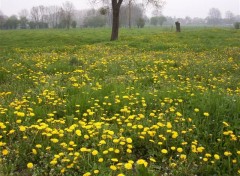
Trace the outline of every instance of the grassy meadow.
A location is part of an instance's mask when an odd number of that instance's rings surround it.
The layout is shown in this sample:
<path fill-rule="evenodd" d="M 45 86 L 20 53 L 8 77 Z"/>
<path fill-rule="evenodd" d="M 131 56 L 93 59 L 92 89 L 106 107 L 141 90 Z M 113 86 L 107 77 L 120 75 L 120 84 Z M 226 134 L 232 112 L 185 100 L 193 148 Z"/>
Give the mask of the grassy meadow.
<path fill-rule="evenodd" d="M 108 176 L 159 176 L 163 175 L 174 176 L 201 176 L 212 175 L 231 176 L 240 175 L 240 38 L 240 31 L 228 28 L 190 28 L 183 28 L 181 33 L 177 33 L 169 28 L 121 29 L 118 41 L 109 42 L 111 29 L 42 30 L 22 30 L 0 31 L 0 175 L 30 175 L 41 176 L 45 175 L 88 176 L 93 175 Z"/>

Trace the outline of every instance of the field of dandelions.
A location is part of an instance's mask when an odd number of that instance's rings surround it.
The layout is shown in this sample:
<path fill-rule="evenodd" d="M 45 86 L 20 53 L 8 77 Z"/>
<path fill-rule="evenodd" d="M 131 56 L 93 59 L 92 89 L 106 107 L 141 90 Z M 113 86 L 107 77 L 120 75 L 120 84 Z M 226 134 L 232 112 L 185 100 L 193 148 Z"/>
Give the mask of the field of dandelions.
<path fill-rule="evenodd" d="M 171 176 L 214 175 L 240 175 L 240 31 L 232 29 L 203 28 L 199 29 L 187 28 L 178 34 L 173 31 L 156 29 L 121 29 L 119 42 L 108 42 L 110 30 L 106 29 L 70 30 L 0 31 L 0 175 L 17 175 L 88 176 L 92 175 L 111 176 L 148 176 L 167 175 Z"/>

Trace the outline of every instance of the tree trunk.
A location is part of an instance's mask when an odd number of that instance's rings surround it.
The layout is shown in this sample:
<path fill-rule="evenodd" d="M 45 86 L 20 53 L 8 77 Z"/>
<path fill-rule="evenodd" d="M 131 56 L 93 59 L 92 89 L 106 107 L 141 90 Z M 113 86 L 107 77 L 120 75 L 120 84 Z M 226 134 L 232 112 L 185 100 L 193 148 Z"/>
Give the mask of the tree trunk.
<path fill-rule="evenodd" d="M 119 19 L 120 7 L 123 0 L 112 0 L 112 4 L 113 16 L 112 28 L 111 41 L 117 40 L 118 39 L 119 23 Z"/>
<path fill-rule="evenodd" d="M 131 28 L 131 0 L 129 0 L 129 28 Z"/>

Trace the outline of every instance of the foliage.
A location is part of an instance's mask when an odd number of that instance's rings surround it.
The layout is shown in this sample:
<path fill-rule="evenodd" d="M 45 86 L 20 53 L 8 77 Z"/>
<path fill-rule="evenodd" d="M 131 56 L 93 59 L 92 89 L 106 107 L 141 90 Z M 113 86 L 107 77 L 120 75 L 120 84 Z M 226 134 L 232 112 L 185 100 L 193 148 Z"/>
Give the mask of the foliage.
<path fill-rule="evenodd" d="M 72 21 L 71 26 L 72 28 L 76 28 L 77 24 L 77 22 L 76 21 Z"/>
<path fill-rule="evenodd" d="M 14 15 L 10 17 L 9 17 L 6 21 L 4 25 L 4 28 L 7 29 L 17 29 L 19 22 L 17 18 L 18 17 Z"/>
<path fill-rule="evenodd" d="M 48 28 L 48 23 L 40 22 L 36 22 L 30 21 L 28 24 L 30 29 L 41 29 Z"/>
<path fill-rule="evenodd" d="M 87 27 L 102 27 L 106 25 L 106 18 L 103 16 L 99 16 L 99 15 L 97 16 L 92 16 L 85 18 L 84 22 L 84 26 Z"/>
<path fill-rule="evenodd" d="M 240 22 L 235 22 L 234 25 L 235 30 L 236 29 L 240 29 Z"/>
<path fill-rule="evenodd" d="M 28 25 L 28 21 L 26 17 L 20 17 L 19 23 L 20 27 L 20 29 L 25 29 L 29 26 L 26 25 Z"/>
<path fill-rule="evenodd" d="M 105 29 L 79 30 L 38 30 L 0 31 L 1 49 L 0 58 L 0 162 L 0 174 L 9 175 L 128 175 L 236 175 L 240 172 L 239 124 L 240 112 L 240 82 L 239 41 L 240 31 L 232 29 L 204 28 L 185 28 L 184 32 L 177 34 L 166 29 L 152 28 L 123 30 L 119 41 L 110 43 L 105 39 L 110 31 Z"/>
<path fill-rule="evenodd" d="M 166 23 L 167 19 L 167 18 L 163 16 L 154 16 L 156 17 L 151 17 L 150 22 L 150 24 L 155 26 L 159 25 L 162 26 L 165 21 Z"/>
<path fill-rule="evenodd" d="M 137 21 L 137 27 L 139 28 L 143 28 L 145 25 L 145 20 L 143 18 L 139 18 Z"/>
<path fill-rule="evenodd" d="M 108 13 L 109 9 L 108 7 L 102 7 L 99 9 L 99 13 L 102 15 L 106 15 Z"/>

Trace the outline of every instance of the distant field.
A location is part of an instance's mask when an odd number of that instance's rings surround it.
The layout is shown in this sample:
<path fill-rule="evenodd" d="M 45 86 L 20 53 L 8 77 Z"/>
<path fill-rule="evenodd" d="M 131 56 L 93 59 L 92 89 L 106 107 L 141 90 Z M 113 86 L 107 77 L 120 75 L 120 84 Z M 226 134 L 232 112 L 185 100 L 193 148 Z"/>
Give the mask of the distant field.
<path fill-rule="evenodd" d="M 240 175 L 240 31 L 228 28 L 184 28 L 180 34 L 167 28 L 121 29 L 118 41 L 110 42 L 110 29 L 42 30 L 22 30 L 0 31 L 0 175 L 61 175 L 72 176 L 76 175 L 127 176 L 167 175 L 171 176 L 216 175 Z"/>

